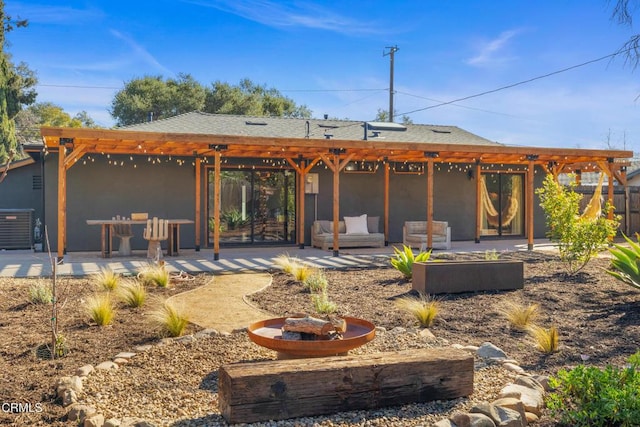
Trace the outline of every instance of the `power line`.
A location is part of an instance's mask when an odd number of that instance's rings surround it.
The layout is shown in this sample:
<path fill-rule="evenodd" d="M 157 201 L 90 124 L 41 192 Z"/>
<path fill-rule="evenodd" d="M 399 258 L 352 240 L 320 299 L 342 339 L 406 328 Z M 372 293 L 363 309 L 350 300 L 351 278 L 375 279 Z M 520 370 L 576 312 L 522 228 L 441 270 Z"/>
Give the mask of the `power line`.
<path fill-rule="evenodd" d="M 623 53 L 623 51 L 619 51 L 614 53 L 595 59 L 576 65 L 542 75 L 522 81 L 479 93 L 460 98 L 430 106 L 402 113 L 400 115 L 406 115 L 446 105 L 478 97 L 497 92 L 545 78 L 565 72 L 613 57 Z"/>
<path fill-rule="evenodd" d="M 511 117 L 519 117 L 514 115 L 506 113 L 498 112 L 469 106 L 456 104 L 453 106 L 460 108 L 468 109 L 483 112 Z M 423 99 L 435 102 L 442 103 L 446 101 L 439 100 L 435 99 L 417 95 L 401 91 L 396 91 L 397 94 Z"/>

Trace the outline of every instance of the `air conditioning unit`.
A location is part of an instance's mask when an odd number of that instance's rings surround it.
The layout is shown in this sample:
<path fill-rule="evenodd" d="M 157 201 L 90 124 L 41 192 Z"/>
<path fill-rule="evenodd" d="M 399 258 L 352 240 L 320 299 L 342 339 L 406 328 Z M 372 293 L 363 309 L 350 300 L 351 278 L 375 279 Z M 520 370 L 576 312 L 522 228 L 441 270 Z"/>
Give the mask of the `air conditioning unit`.
<path fill-rule="evenodd" d="M 34 209 L 0 209 L 0 249 L 33 249 L 33 219 Z"/>

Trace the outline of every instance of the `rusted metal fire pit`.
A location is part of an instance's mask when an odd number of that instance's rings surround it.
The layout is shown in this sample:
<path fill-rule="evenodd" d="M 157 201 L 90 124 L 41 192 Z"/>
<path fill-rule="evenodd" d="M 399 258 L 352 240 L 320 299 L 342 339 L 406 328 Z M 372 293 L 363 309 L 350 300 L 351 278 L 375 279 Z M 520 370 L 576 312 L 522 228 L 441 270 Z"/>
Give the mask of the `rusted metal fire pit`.
<path fill-rule="evenodd" d="M 282 340 L 282 327 L 287 317 L 281 317 L 256 322 L 248 326 L 248 336 L 255 344 L 277 351 L 280 357 L 320 357 L 346 354 L 350 350 L 361 346 L 372 340 L 375 336 L 375 326 L 370 322 L 362 319 L 351 317 L 343 317 L 347 324 L 347 328 L 343 335 L 343 339 L 335 340 Z"/>

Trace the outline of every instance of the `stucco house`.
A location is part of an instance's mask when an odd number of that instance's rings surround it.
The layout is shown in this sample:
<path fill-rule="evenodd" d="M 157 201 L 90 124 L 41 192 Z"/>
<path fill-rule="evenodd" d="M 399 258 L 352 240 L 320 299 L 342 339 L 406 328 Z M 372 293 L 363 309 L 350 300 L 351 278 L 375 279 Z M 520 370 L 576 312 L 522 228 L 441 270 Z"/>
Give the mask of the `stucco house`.
<path fill-rule="evenodd" d="M 404 221 L 448 221 L 453 241 L 526 237 L 530 243 L 545 235 L 544 217 L 535 193 L 546 173 L 558 174 L 577 169 L 584 171 L 604 170 L 610 180 L 625 182 L 624 164 L 632 155 L 631 151 L 571 149 L 505 146 L 453 126 L 271 117 L 251 117 L 193 112 L 165 119 L 112 130 L 42 127 L 43 143 L 25 146 L 26 151 L 36 154 L 44 185 L 39 211 L 53 245 L 61 257 L 65 251 L 91 251 L 100 249 L 100 228 L 86 224 L 86 220 L 142 212 L 156 217 L 193 219 L 193 225 L 181 228 L 180 247 L 189 248 L 213 247 L 215 259 L 226 245 L 310 245 L 312 222 L 317 219 L 338 221 L 347 216 L 366 215 L 379 218 L 379 227 L 387 242 L 401 242 Z M 131 242 L 135 250 L 147 245 L 138 232 Z"/>

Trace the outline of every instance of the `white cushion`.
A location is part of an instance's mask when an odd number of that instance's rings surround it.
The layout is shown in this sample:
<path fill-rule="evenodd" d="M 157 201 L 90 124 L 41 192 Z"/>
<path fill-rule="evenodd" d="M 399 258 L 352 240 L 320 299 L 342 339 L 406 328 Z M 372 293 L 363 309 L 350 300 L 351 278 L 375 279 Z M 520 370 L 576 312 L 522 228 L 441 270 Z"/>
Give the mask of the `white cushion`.
<path fill-rule="evenodd" d="M 368 229 L 367 218 L 367 214 L 362 215 L 357 217 L 344 217 L 344 221 L 346 226 L 346 234 L 369 234 Z"/>

